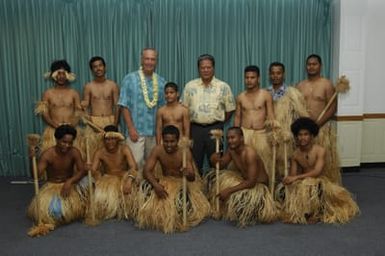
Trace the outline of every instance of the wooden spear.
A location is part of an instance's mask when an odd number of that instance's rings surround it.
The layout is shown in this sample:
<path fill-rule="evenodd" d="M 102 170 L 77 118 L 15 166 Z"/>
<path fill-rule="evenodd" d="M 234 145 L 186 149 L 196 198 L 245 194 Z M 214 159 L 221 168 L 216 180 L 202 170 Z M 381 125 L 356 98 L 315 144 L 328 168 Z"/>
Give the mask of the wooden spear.
<path fill-rule="evenodd" d="M 338 79 L 335 87 L 335 91 L 334 93 L 323 110 L 320 114 L 317 119 L 317 123 L 318 122 L 322 119 L 326 112 L 334 101 L 339 93 L 346 93 L 350 88 L 350 83 L 348 79 L 343 75 Z"/>
<path fill-rule="evenodd" d="M 28 134 L 27 139 L 28 144 L 30 148 L 33 148 L 32 155 L 32 166 L 34 179 L 35 197 L 36 209 L 37 221 L 37 225 L 35 225 L 29 229 L 28 234 L 29 236 L 34 237 L 35 237 L 48 234 L 50 231 L 54 229 L 54 225 L 50 224 L 46 224 L 42 223 L 40 212 L 39 190 L 38 175 L 37 164 L 35 152 L 35 148 L 39 145 L 40 139 L 40 135 L 38 134 Z"/>
<path fill-rule="evenodd" d="M 186 226 L 187 224 L 187 180 L 185 174 L 183 173 L 182 183 L 183 187 L 183 226 Z M 182 148 L 182 167 L 184 170 L 187 166 L 187 151 L 189 150 L 191 143 L 191 142 L 187 137 L 183 137 L 180 141 L 179 144 Z"/>
<path fill-rule="evenodd" d="M 220 129 L 214 129 L 210 131 L 212 138 L 216 140 L 216 153 L 219 154 L 220 150 L 220 141 L 223 135 L 223 131 Z M 216 164 L 216 195 L 220 194 L 219 193 L 219 176 L 220 164 L 218 161 Z M 218 213 L 220 209 L 219 198 L 217 195 L 216 200 L 216 209 Z"/>

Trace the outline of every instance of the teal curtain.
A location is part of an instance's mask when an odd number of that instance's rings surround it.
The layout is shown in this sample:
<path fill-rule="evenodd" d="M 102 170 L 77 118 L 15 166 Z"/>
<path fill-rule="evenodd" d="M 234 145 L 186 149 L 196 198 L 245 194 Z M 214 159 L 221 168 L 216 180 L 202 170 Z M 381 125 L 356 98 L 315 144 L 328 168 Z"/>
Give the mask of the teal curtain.
<path fill-rule="evenodd" d="M 255 64 L 261 68 L 261 85 L 265 88 L 268 84 L 267 68 L 271 61 L 282 61 L 286 66 L 286 80 L 290 85 L 305 78 L 305 58 L 312 53 L 317 53 L 324 59 L 323 71 L 325 76 L 329 76 L 331 64 L 331 0 L 134 0 L 0 0 L 0 25 L 1 35 L 0 48 L 0 81 L 2 89 L 0 100 L 2 122 L 0 122 L 0 176 L 16 176 L 29 175 L 27 154 L 26 135 L 30 133 L 41 133 L 44 125 L 40 117 L 34 116 L 33 109 L 43 92 L 52 85 L 43 79 L 43 74 L 48 70 L 52 60 L 66 58 L 78 78 L 71 86 L 81 92 L 84 84 L 92 78 L 87 62 L 92 56 L 99 55 L 104 57 L 107 63 L 108 77 L 120 83 L 125 74 L 138 68 L 140 59 L 140 50 L 144 47 L 156 47 L 159 52 L 158 72 L 168 80 L 176 82 L 182 88 L 187 81 L 197 77 L 196 59 L 200 54 L 209 53 L 216 57 L 216 76 L 230 84 L 235 95 L 243 90 L 243 70 L 246 65 Z"/>

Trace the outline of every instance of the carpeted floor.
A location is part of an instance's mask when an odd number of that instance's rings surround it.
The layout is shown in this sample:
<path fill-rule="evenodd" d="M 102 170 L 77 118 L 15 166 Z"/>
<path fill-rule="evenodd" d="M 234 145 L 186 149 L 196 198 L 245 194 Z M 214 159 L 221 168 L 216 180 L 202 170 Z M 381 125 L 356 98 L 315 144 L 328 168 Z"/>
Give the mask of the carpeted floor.
<path fill-rule="evenodd" d="M 238 229 L 231 223 L 221 221 L 207 220 L 199 226 L 187 232 L 168 235 L 153 230 L 139 230 L 129 221 L 107 221 L 96 227 L 89 227 L 80 222 L 61 227 L 44 237 L 36 238 L 29 238 L 26 233 L 33 223 L 25 216 L 25 211 L 33 194 L 33 184 L 23 185 L 11 185 L 9 181 L 15 179 L 7 178 L 0 178 L 1 217 L 0 222 L 1 231 L 0 236 L 0 255 L 150 255 L 278 255 L 385 255 L 385 169 L 363 169 L 359 172 L 345 173 L 343 177 L 344 185 L 354 194 L 361 209 L 361 215 L 348 224 L 340 226 L 322 224 L 308 225 L 291 225 L 278 222 L 273 224 L 252 226 L 244 229 Z"/>

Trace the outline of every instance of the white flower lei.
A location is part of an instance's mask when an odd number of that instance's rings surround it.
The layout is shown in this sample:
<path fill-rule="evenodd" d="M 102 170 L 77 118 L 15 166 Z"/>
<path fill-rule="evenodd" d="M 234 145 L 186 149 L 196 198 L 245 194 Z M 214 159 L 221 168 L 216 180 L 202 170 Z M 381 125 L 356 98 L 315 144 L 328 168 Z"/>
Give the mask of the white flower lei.
<path fill-rule="evenodd" d="M 140 67 L 139 74 L 141 82 L 141 86 L 143 94 L 144 99 L 147 106 L 147 107 L 152 108 L 156 106 L 158 101 L 158 82 L 157 77 L 154 72 L 152 75 L 153 87 L 153 99 L 151 102 L 149 99 L 148 90 L 146 81 L 145 76 L 143 72 L 142 67 Z"/>

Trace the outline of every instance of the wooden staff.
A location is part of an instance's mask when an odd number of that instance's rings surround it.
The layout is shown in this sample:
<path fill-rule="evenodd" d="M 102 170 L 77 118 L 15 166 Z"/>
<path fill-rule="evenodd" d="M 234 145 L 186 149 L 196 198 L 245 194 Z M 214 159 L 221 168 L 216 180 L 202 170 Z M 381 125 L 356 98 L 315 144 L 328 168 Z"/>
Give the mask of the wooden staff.
<path fill-rule="evenodd" d="M 219 154 L 220 152 L 220 141 L 222 137 L 223 133 L 224 132 L 220 129 L 214 129 L 210 131 L 210 132 L 212 136 L 216 141 L 216 153 Z M 220 165 L 219 160 L 216 164 L 216 195 L 218 195 L 219 195 L 219 175 Z M 220 209 L 219 198 L 218 196 L 216 198 L 216 209 L 218 213 Z"/>
<path fill-rule="evenodd" d="M 337 81 L 334 94 L 332 96 L 323 110 L 320 114 L 317 119 L 317 123 L 318 122 L 322 119 L 326 112 L 334 101 L 339 93 L 346 93 L 350 88 L 350 83 L 348 79 L 343 74 Z"/>
<path fill-rule="evenodd" d="M 82 119 L 83 123 L 84 123 L 90 126 L 99 132 L 104 133 L 104 130 L 94 123 L 85 117 L 82 117 Z"/>
<path fill-rule="evenodd" d="M 95 218 L 94 196 L 93 190 L 92 179 L 92 171 L 90 168 L 88 171 L 88 184 L 89 194 L 89 198 L 90 206 L 89 204 L 90 210 L 90 214 L 89 218 L 86 219 L 86 224 L 92 226 L 98 225 L 97 224 L 97 222 Z M 90 138 L 86 137 L 86 160 L 88 165 L 92 164 L 91 163 L 90 153 L 89 148 L 89 139 Z"/>
<path fill-rule="evenodd" d="M 54 225 L 50 224 L 46 224 L 42 223 L 40 212 L 39 190 L 38 175 L 37 164 L 35 152 L 35 148 L 39 145 L 40 139 L 40 135 L 38 134 L 28 134 L 27 138 L 28 144 L 30 148 L 33 148 L 32 159 L 32 166 L 34 179 L 35 199 L 36 206 L 37 220 L 37 225 L 35 225 L 29 229 L 28 234 L 29 236 L 33 237 L 38 236 L 45 235 L 54 229 Z"/>
<path fill-rule="evenodd" d="M 276 161 L 276 145 L 277 144 L 273 143 L 272 148 L 272 161 L 271 178 L 271 184 L 270 188 L 271 190 L 271 194 L 274 195 L 275 183 L 275 177 Z"/>
<path fill-rule="evenodd" d="M 284 177 L 287 177 L 288 175 L 288 162 L 287 147 L 290 140 L 290 134 L 287 132 L 282 132 L 282 137 L 284 144 Z M 285 186 L 285 197 L 287 201 L 289 197 L 289 194 L 287 190 L 287 186 Z"/>
<path fill-rule="evenodd" d="M 187 180 L 185 174 L 183 173 L 182 183 L 183 187 L 183 225 L 186 226 L 187 224 Z M 190 145 L 190 141 L 188 138 L 184 137 L 183 137 L 180 142 L 180 144 L 182 148 L 182 167 L 183 169 L 187 168 L 187 150 L 188 150 Z"/>

